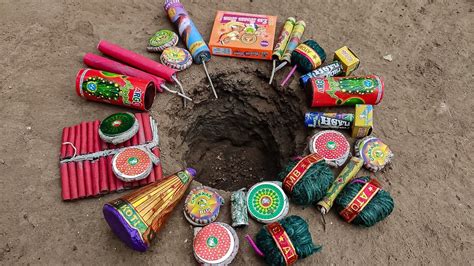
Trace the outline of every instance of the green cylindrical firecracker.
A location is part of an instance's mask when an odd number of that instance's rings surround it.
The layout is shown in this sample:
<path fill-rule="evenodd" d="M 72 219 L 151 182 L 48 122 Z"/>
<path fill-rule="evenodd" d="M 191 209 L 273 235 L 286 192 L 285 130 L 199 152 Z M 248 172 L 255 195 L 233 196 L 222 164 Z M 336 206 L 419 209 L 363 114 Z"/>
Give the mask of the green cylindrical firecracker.
<path fill-rule="evenodd" d="M 282 57 L 285 52 L 286 47 L 291 35 L 296 22 L 296 19 L 292 17 L 289 17 L 285 22 L 276 44 L 274 48 L 272 56 L 274 60 L 281 60 Z"/>
<path fill-rule="evenodd" d="M 361 168 L 363 164 L 363 160 L 357 157 L 352 157 L 348 164 L 344 168 L 339 175 L 334 181 L 323 199 L 316 204 L 319 206 L 322 214 L 328 213 L 333 204 L 335 199 L 342 190 L 347 183 L 358 173 Z"/>
<path fill-rule="evenodd" d="M 291 64 L 291 55 L 293 51 L 294 51 L 301 41 L 303 33 L 304 33 L 306 25 L 304 21 L 300 20 L 301 21 L 297 21 L 294 27 L 290 37 L 284 53 L 281 59 L 282 61 L 286 61 Z"/>

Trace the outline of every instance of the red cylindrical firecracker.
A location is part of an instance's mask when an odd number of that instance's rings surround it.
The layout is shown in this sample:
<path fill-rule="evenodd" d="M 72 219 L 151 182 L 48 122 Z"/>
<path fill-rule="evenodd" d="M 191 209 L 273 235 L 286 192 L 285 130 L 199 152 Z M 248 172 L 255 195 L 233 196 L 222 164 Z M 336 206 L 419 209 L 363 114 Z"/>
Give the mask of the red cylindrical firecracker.
<path fill-rule="evenodd" d="M 96 48 L 102 53 L 122 62 L 139 69 L 149 73 L 165 79 L 170 82 L 174 82 L 173 77 L 177 71 L 173 69 L 163 65 L 151 59 L 121 47 L 117 45 L 104 40 L 101 40 Z"/>
<path fill-rule="evenodd" d="M 76 166 L 74 162 L 69 162 L 68 164 L 67 162 L 70 181 L 69 180 L 71 198 L 74 199 L 78 198 L 78 186 L 77 177 Z M 77 128 L 80 126 L 78 124 L 70 129 L 69 135 L 70 139 L 70 142 L 73 143 L 74 147 L 78 146 L 77 145 L 77 141 L 76 134 L 78 132 Z M 73 156 L 77 155 L 76 150 L 75 150 L 73 154 Z M 72 145 L 68 145 L 71 146 L 72 148 Z"/>
<path fill-rule="evenodd" d="M 78 180 L 78 185 L 79 197 L 85 197 L 87 193 L 87 191 L 86 186 L 87 188 L 86 179 L 86 175 L 84 167 L 84 161 L 79 161 L 81 162 L 77 162 Z M 78 149 L 77 153 L 81 155 L 85 153 L 86 131 L 84 130 L 86 126 L 85 122 L 82 122 L 79 126 L 79 132 L 76 134 L 79 136 L 78 145 Z"/>
<path fill-rule="evenodd" d="M 357 104 L 369 104 L 376 105 L 381 102 L 384 92 L 384 84 L 381 77 L 374 75 L 367 75 L 369 76 L 355 77 L 343 77 L 311 78 L 306 84 L 305 90 L 306 90 L 310 107 L 337 106 L 345 105 L 348 106 L 354 106 Z"/>
<path fill-rule="evenodd" d="M 109 192 L 109 188 L 107 180 L 107 167 L 106 158 L 104 157 L 99 157 L 98 161 L 99 185 L 99 190 L 101 194 L 105 194 Z M 96 120 L 94 123 L 94 134 L 93 132 L 94 140 L 94 144 L 95 150 L 96 152 L 101 151 L 101 144 L 98 131 L 99 129 L 100 121 Z"/>
<path fill-rule="evenodd" d="M 156 93 L 156 89 L 154 83 L 151 81 L 147 81 L 123 75 L 102 71 L 91 69 L 81 69 L 76 76 L 76 91 L 79 96 L 88 100 L 113 104 L 141 110 L 149 110 L 153 103 Z"/>
<path fill-rule="evenodd" d="M 91 68 L 102 70 L 129 76 L 135 77 L 140 79 L 153 81 L 158 91 L 161 92 L 164 90 L 160 86 L 165 83 L 165 80 L 161 78 L 145 72 L 140 70 L 112 60 L 101 56 L 90 53 L 87 53 L 83 58 L 83 62 Z"/>
<path fill-rule="evenodd" d="M 61 177 L 62 193 L 62 198 L 63 200 L 67 200 L 71 199 L 70 193 L 69 182 L 69 178 L 68 167 L 66 163 L 60 163 L 60 173 Z M 60 154 L 60 158 L 63 159 L 66 157 L 66 150 L 67 148 L 65 142 L 67 142 L 69 137 L 69 128 L 67 127 L 63 129 L 62 138 L 62 142 Z"/>
<path fill-rule="evenodd" d="M 140 145 L 141 144 L 145 144 L 146 142 L 145 136 L 143 119 L 142 114 L 138 113 L 137 112 L 136 117 L 140 123 L 140 125 L 138 133 L 137 133 Z M 147 184 L 150 178 L 150 176 L 147 177 L 147 178 L 140 180 L 140 185 L 144 185 Z M 153 168 L 152 170 L 149 174 L 154 176 L 154 173 Z"/>
<path fill-rule="evenodd" d="M 123 191 L 124 189 L 124 182 L 120 179 L 115 177 L 114 179 L 115 181 L 116 191 L 119 192 Z M 124 147 L 122 143 L 115 145 L 108 143 L 107 145 L 109 149 L 122 148 Z"/>
<path fill-rule="evenodd" d="M 73 144 L 75 140 L 74 134 L 75 135 L 74 127 L 70 127 L 69 129 L 68 127 L 68 134 L 64 135 L 66 136 L 65 141 L 64 140 L 62 146 L 66 146 L 66 152 L 64 157 L 62 158 L 69 158 L 73 157 L 74 153 L 73 145 L 71 145 L 71 143 Z"/>
<path fill-rule="evenodd" d="M 100 193 L 100 186 L 99 181 L 100 183 L 99 166 L 99 160 L 95 160 L 91 162 L 91 166 L 92 170 L 91 170 L 93 189 L 93 195 L 97 197 Z M 99 150 L 96 150 L 96 140 L 98 140 L 98 135 L 97 137 L 93 134 L 97 134 L 98 130 L 98 129 L 95 128 L 96 122 L 98 123 L 100 121 L 93 121 L 88 123 L 88 138 L 89 140 L 90 138 L 88 150 L 90 154 Z"/>
<path fill-rule="evenodd" d="M 145 139 L 147 143 L 152 141 L 153 137 L 153 136 L 151 128 L 150 115 L 147 113 L 142 113 L 143 125 L 143 126 L 145 133 Z"/>
<path fill-rule="evenodd" d="M 68 141 L 69 133 L 69 129 L 68 127 L 64 127 L 62 133 L 62 142 L 60 150 L 60 159 L 64 159 L 66 156 L 67 144 L 64 143 Z"/>

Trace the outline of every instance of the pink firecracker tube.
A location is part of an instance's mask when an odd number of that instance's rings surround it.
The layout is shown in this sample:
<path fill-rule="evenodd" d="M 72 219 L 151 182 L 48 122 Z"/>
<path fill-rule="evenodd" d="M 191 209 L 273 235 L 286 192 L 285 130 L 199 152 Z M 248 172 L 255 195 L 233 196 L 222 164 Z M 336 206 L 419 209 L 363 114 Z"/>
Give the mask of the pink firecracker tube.
<path fill-rule="evenodd" d="M 158 92 L 163 92 L 162 84 L 164 86 L 166 81 L 162 78 L 156 76 L 126 65 L 101 56 L 90 53 L 84 54 L 83 61 L 84 63 L 91 68 L 110 72 L 129 76 L 138 78 L 144 80 L 148 80 L 152 81 L 155 85 Z"/>

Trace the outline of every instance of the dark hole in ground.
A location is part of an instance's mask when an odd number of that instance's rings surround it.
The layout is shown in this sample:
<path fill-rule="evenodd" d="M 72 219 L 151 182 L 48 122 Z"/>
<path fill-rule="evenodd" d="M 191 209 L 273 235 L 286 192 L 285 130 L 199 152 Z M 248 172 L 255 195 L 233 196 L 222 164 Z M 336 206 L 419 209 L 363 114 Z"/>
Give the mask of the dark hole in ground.
<path fill-rule="evenodd" d="M 271 146 L 266 146 L 261 136 L 252 131 L 250 125 L 251 121 L 230 116 L 220 120 L 214 120 L 206 119 L 202 121 L 197 121 L 198 125 L 189 135 L 190 139 L 187 160 L 188 165 L 193 165 L 199 172 L 197 180 L 209 186 L 221 189 L 230 190 L 234 190 L 248 186 L 262 180 L 272 180 L 277 173 L 279 166 L 279 161 L 280 155 L 276 148 L 276 144 L 272 139 L 272 135 L 268 132 L 264 136 Z"/>
<path fill-rule="evenodd" d="M 300 144 L 305 142 L 305 129 L 301 126 L 302 122 L 304 101 L 291 90 L 287 89 L 285 91 L 269 86 L 267 76 L 257 71 L 245 69 L 239 71 L 222 73 L 212 77 L 220 98 L 216 100 L 210 98 L 209 89 L 205 87 L 198 87 L 193 96 L 194 104 L 187 110 L 175 109 L 173 115 L 177 117 L 177 123 L 173 128 L 179 130 L 184 139 L 184 145 L 177 144 L 177 147 L 187 147 L 187 151 L 183 154 L 186 165 L 196 168 L 198 172 L 197 180 L 205 185 L 220 189 L 231 191 L 250 186 L 257 182 L 265 180 L 274 180 L 282 164 L 286 162 L 289 157 L 304 149 Z M 201 84 L 207 84 L 207 80 L 203 80 Z"/>

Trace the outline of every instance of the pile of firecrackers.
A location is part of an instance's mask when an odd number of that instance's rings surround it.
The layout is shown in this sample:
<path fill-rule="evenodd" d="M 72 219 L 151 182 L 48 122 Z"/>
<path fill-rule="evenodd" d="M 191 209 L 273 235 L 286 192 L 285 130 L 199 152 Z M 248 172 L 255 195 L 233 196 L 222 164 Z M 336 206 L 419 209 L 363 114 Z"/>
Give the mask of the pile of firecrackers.
<path fill-rule="evenodd" d="M 191 101 L 177 77 L 177 73 L 188 68 L 194 63 L 203 65 L 215 97 L 218 97 L 207 71 L 206 62 L 214 55 L 267 60 L 273 60 L 272 81 L 275 72 L 290 64 L 300 72 L 301 67 L 291 59 L 299 54 L 304 55 L 311 70 L 300 75 L 300 86 L 307 92 L 309 108 L 351 106 L 355 108 L 353 113 L 307 112 L 303 121 L 307 127 L 324 129 L 311 136 L 308 145 L 310 154 L 316 154 L 332 167 L 337 168 L 346 164 L 351 156 L 351 144 L 339 130 L 350 131 L 350 136 L 356 140 L 354 146 L 355 160 L 337 193 L 330 192 L 318 207 L 326 214 L 337 195 L 364 165 L 371 172 L 381 171 L 391 160 L 394 155 L 384 142 L 371 134 L 374 124 L 374 106 L 381 102 L 384 91 L 383 79 L 376 75 L 350 76 L 358 68 L 360 60 L 346 45 L 334 52 L 334 61 L 322 66 L 325 58 L 307 42 L 301 41 L 307 23 L 287 18 L 275 45 L 276 17 L 218 10 L 208 47 L 179 0 L 166 0 L 164 8 L 171 21 L 179 30 L 179 36 L 171 30 L 161 30 L 151 37 L 146 50 L 160 54 L 160 63 L 107 41 L 101 41 L 97 49 L 110 58 L 89 54 L 84 55 L 84 63 L 93 69 L 80 69 L 76 79 L 76 91 L 79 96 L 89 100 L 118 105 L 143 111 L 150 110 L 157 92 L 167 91 L 182 97 L 184 103 Z M 63 129 L 60 157 L 60 169 L 63 200 L 73 200 L 90 197 L 96 197 L 112 192 L 119 192 L 138 187 L 139 189 L 106 204 L 103 209 L 105 218 L 112 230 L 122 241 L 135 250 L 146 251 L 168 215 L 180 202 L 197 173 L 192 167 L 163 178 L 157 122 L 146 112 L 138 113 L 121 112 L 96 121 L 85 122 Z M 184 218 L 195 227 L 193 246 L 195 257 L 200 264 L 230 264 L 238 252 L 239 240 L 234 228 L 248 226 L 248 215 L 263 224 L 273 224 L 287 216 L 290 207 L 285 184 L 290 179 L 293 187 L 308 168 L 303 168 L 303 172 L 291 171 L 283 182 L 269 181 L 256 183 L 250 188 L 232 192 L 230 201 L 232 225 L 216 222 L 221 208 L 226 206 L 224 199 L 215 189 L 200 185 L 186 194 L 184 205 Z M 177 46 L 180 39 L 189 50 Z M 178 89 L 170 89 L 167 83 L 176 84 Z M 306 155 L 300 162 L 314 158 Z"/>

